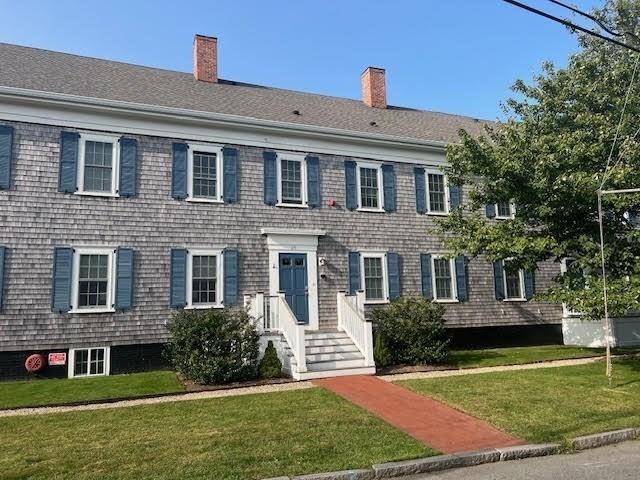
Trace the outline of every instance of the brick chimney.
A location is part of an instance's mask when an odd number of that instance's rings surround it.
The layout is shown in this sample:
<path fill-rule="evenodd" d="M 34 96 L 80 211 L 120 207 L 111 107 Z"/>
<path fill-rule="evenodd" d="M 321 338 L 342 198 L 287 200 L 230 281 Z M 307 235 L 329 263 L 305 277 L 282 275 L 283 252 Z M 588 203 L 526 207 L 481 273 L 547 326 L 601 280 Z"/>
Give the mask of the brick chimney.
<path fill-rule="evenodd" d="M 196 80 L 214 83 L 218 83 L 217 62 L 217 38 L 200 35 L 196 34 L 194 39 L 193 50 L 194 59 L 193 62 L 193 73 Z"/>
<path fill-rule="evenodd" d="M 374 67 L 368 67 L 363 73 L 361 77 L 362 83 L 362 99 L 365 104 L 371 107 L 385 109 L 387 106 L 386 98 L 385 75 L 385 69 Z"/>

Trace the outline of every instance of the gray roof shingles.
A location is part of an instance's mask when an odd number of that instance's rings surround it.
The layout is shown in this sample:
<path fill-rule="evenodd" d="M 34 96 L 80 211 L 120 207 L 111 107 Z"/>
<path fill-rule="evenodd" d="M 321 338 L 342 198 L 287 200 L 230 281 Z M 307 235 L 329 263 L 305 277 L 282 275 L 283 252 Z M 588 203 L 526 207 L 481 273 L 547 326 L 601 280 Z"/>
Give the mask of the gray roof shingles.
<path fill-rule="evenodd" d="M 172 71 L 33 48 L 0 43 L 0 85 L 33 90 L 77 95 L 87 97 L 234 115 L 263 120 L 269 120 L 390 136 L 425 141 L 454 142 L 458 140 L 458 129 L 463 128 L 473 135 L 480 135 L 484 122 L 469 117 L 390 106 L 386 109 L 371 108 L 356 100 L 239 83 L 222 80 L 216 84 L 196 81 L 191 73 Z M 294 115 L 293 110 L 298 110 L 302 115 Z"/>

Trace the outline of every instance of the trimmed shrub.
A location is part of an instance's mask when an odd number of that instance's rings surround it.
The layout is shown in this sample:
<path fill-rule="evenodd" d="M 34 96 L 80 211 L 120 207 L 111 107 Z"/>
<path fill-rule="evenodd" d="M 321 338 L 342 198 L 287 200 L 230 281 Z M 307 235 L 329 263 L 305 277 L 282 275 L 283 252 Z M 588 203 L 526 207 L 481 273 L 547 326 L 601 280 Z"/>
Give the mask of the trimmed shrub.
<path fill-rule="evenodd" d="M 262 358 L 259 365 L 259 374 L 261 378 L 267 379 L 280 377 L 282 372 L 282 365 L 272 341 L 269 340 L 263 357 Z"/>
<path fill-rule="evenodd" d="M 175 314 L 167 326 L 171 334 L 167 350 L 167 357 L 178 372 L 192 381 L 203 384 L 221 384 L 256 378 L 259 352 L 259 334 L 251 318 L 245 310 L 219 309 L 207 310 L 184 310 Z"/>
<path fill-rule="evenodd" d="M 392 363 L 390 353 L 387 346 L 383 335 L 376 331 L 374 338 L 374 358 L 376 366 L 380 367 L 384 367 L 388 366 Z"/>
<path fill-rule="evenodd" d="M 388 354 L 390 363 L 416 365 L 424 364 L 441 363 L 446 360 L 450 340 L 445 328 L 444 313 L 444 307 L 438 303 L 433 303 L 421 296 L 400 297 L 385 307 L 375 308 L 372 312 L 372 319 L 377 328 L 377 332 L 380 339 L 377 343 L 383 342 Z"/>

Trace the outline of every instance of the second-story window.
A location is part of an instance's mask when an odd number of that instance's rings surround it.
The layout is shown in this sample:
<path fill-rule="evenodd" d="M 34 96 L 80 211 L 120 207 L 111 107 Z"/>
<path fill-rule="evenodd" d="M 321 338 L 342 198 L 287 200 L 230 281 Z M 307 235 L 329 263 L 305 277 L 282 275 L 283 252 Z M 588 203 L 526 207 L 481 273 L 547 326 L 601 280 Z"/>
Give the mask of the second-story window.
<path fill-rule="evenodd" d="M 359 209 L 371 211 L 383 211 L 382 175 L 381 165 L 376 164 L 358 163 L 357 169 L 358 187 L 358 199 Z"/>
<path fill-rule="evenodd" d="M 445 175 L 441 173 L 426 171 L 426 178 L 427 200 L 427 212 L 433 214 L 448 214 L 447 184 Z"/>
<path fill-rule="evenodd" d="M 511 219 L 515 217 L 515 203 L 508 201 L 506 202 L 500 202 L 496 203 L 496 219 Z"/>
<path fill-rule="evenodd" d="M 118 138 L 109 136 L 86 134 L 81 134 L 80 141 L 78 168 L 78 188 L 77 193 L 83 194 L 107 196 L 116 196 L 118 192 L 119 152 L 118 145 Z"/>
<path fill-rule="evenodd" d="M 187 200 L 197 202 L 222 202 L 222 150 L 220 147 L 208 145 L 190 145 L 188 163 Z"/>
<path fill-rule="evenodd" d="M 307 207 L 306 159 L 301 155 L 291 154 L 287 153 L 285 154 L 279 154 L 277 159 L 278 165 L 278 205 L 283 206 L 290 206 Z"/>

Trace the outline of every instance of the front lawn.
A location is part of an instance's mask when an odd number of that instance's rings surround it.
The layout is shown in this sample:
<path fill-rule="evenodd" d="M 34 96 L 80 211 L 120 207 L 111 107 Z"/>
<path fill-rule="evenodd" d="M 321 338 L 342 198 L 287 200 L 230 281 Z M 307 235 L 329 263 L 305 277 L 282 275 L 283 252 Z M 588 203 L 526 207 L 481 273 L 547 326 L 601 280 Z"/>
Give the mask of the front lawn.
<path fill-rule="evenodd" d="M 470 350 L 451 350 L 446 364 L 460 368 L 473 368 L 531 363 L 545 361 L 601 356 L 605 354 L 605 350 L 601 348 L 592 348 L 556 345 L 517 347 Z M 625 349 L 618 349 L 613 353 L 634 353 L 640 350 L 636 348 L 629 348 Z"/>
<path fill-rule="evenodd" d="M 410 437 L 352 404 L 321 388 L 194 401 L 173 402 L 146 406 L 22 417 L 0 418 L 2 441 L 0 468 L 3 478 L 49 479 L 54 478 L 95 479 L 253 479 L 363 467 L 376 463 L 431 455 L 435 453 Z"/>
<path fill-rule="evenodd" d="M 473 415 L 482 418 L 508 432 L 532 442 L 564 441 L 576 436 L 630 427 L 640 427 L 640 359 L 617 360 L 614 365 L 614 387 L 609 389 L 605 374 L 604 362 L 567 367 L 468 375 L 433 379 L 413 380 L 398 382 L 403 386 L 438 399 Z"/>
<path fill-rule="evenodd" d="M 36 379 L 24 381 L 16 381 L 0 382 L 0 409 L 25 406 L 38 406 L 95 400 L 178 392 L 184 391 L 184 387 L 178 380 L 174 372 L 164 371 L 151 372 L 101 377 L 66 379 Z"/>

